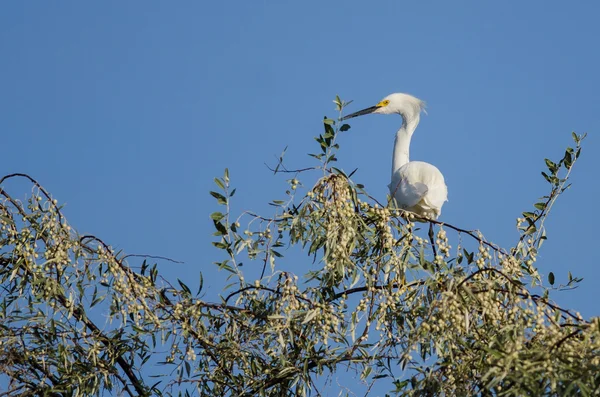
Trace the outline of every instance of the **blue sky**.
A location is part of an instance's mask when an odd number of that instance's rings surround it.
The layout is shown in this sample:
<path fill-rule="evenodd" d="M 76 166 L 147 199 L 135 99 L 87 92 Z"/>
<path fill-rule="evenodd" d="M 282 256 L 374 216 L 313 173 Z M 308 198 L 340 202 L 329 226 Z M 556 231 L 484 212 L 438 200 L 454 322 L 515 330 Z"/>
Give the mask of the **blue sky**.
<path fill-rule="evenodd" d="M 490 239 L 507 246 L 517 238 L 513 221 L 547 191 L 541 175 L 544 157 L 560 158 L 573 131 L 590 133 L 572 178 L 573 187 L 559 200 L 547 225 L 549 239 L 537 263 L 542 273 L 555 272 L 558 282 L 565 282 L 567 270 L 586 279 L 578 290 L 554 295 L 559 302 L 588 316 L 599 315 L 596 281 L 600 272 L 595 256 L 598 188 L 600 55 L 598 49 L 600 4 L 593 2 L 532 1 L 528 2 L 266 1 L 188 2 L 6 2 L 0 7 L 0 122 L 1 140 L 0 174 L 25 171 L 37 179 L 61 202 L 67 203 L 65 211 L 72 225 L 82 233 L 91 233 L 128 252 L 162 255 L 185 261 L 185 265 L 160 264 L 166 277 L 196 280 L 201 270 L 216 295 L 222 278 L 211 263 L 222 256 L 210 246 L 212 227 L 208 215 L 218 208 L 207 192 L 213 189 L 212 179 L 228 167 L 237 192 L 236 208 L 268 212 L 267 201 L 281 198 L 287 184 L 264 168 L 288 145 L 287 160 L 291 168 L 312 165 L 307 153 L 316 149 L 312 137 L 320 133 L 322 116 L 336 116 L 332 100 L 336 94 L 353 101 L 350 112 L 372 105 L 391 92 L 408 92 L 428 102 L 428 115 L 422 118 L 411 147 L 411 158 L 433 163 L 444 173 L 450 193 L 441 220 L 469 229 L 479 228 Z M 358 167 L 355 179 L 383 201 L 389 177 L 393 136 L 401 121 L 397 117 L 370 116 L 352 120 L 352 130 L 341 137 L 340 166 L 348 171 Z"/>

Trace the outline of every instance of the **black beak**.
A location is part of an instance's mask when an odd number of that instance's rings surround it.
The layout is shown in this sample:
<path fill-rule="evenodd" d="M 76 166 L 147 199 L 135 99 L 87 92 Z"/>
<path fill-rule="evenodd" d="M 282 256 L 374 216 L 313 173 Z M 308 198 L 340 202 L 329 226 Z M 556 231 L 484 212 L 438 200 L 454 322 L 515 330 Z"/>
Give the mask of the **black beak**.
<path fill-rule="evenodd" d="M 343 117 L 342 120 L 345 120 L 359 116 L 373 113 L 374 111 L 378 109 L 378 106 L 373 106 L 368 108 L 367 108 L 348 115 Z"/>

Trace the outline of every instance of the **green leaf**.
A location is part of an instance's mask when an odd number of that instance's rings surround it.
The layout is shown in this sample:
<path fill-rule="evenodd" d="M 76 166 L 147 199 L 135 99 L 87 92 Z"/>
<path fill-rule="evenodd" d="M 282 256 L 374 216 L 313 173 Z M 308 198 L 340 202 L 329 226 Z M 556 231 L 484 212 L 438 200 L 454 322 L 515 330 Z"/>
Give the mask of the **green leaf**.
<path fill-rule="evenodd" d="M 467 260 L 467 263 L 470 264 L 472 263 L 474 258 L 474 254 L 473 252 L 469 253 L 466 249 L 463 248 L 463 252 L 464 256 Z"/>
<path fill-rule="evenodd" d="M 563 158 L 563 161 L 567 169 L 571 168 L 572 164 L 572 158 L 571 153 L 567 150 Z"/>
<path fill-rule="evenodd" d="M 0 220 L 4 221 L 3 222 L 11 225 L 14 224 L 14 221 L 9 217 L 2 215 L 0 215 Z"/>
<path fill-rule="evenodd" d="M 394 391 L 398 392 L 402 391 L 408 386 L 409 382 L 409 380 L 404 380 L 402 381 L 395 381 L 394 384 L 396 386 L 396 390 Z"/>
<path fill-rule="evenodd" d="M 325 142 L 321 142 L 320 144 L 322 152 L 325 154 L 327 152 L 327 148 L 328 146 Z"/>
<path fill-rule="evenodd" d="M 303 325 L 311 321 L 318 313 L 319 312 L 318 309 L 309 310 L 305 317 L 301 324 Z"/>
<path fill-rule="evenodd" d="M 325 119 L 324 122 L 325 133 L 330 133 L 335 136 L 335 132 L 332 126 L 333 123 L 334 125 L 334 121 L 330 119 Z"/>
<path fill-rule="evenodd" d="M 226 197 L 217 192 L 212 191 L 208 192 L 215 198 L 216 198 L 218 203 L 222 205 L 226 205 L 227 203 Z"/>
<path fill-rule="evenodd" d="M 555 174 L 558 169 L 558 168 L 557 164 L 546 158 L 545 161 L 546 164 L 549 170 L 554 174 Z"/>
<path fill-rule="evenodd" d="M 191 291 L 187 285 L 183 283 L 180 279 L 177 279 L 178 282 L 182 289 L 184 290 L 186 297 L 191 297 Z"/>
<path fill-rule="evenodd" d="M 219 268 L 230 272 L 231 273 L 235 273 L 235 270 L 229 265 L 228 264 L 229 260 L 225 260 L 222 262 L 214 262 Z"/>
<path fill-rule="evenodd" d="M 348 124 L 344 124 L 340 127 L 340 131 L 344 132 L 349 130 L 352 127 Z"/>
<path fill-rule="evenodd" d="M 224 173 L 224 181 L 227 183 L 229 183 L 229 172 L 228 168 L 225 168 Z"/>
<path fill-rule="evenodd" d="M 524 233 L 525 236 L 528 235 L 535 233 L 537 229 L 535 225 L 533 224 L 531 224 L 526 230 Z"/>
<path fill-rule="evenodd" d="M 220 188 L 224 190 L 225 188 L 225 186 L 223 182 L 218 178 L 214 178 L 214 181 L 216 185 L 220 187 Z"/>
<path fill-rule="evenodd" d="M 215 220 L 213 220 L 214 225 L 217 231 L 222 234 L 224 235 L 227 234 L 227 230 L 225 226 L 220 222 Z"/>
<path fill-rule="evenodd" d="M 329 125 L 334 125 L 335 123 L 336 122 L 332 119 L 329 119 L 325 117 L 323 121 L 324 124 Z"/>
<path fill-rule="evenodd" d="M 228 244 L 223 242 L 212 242 L 213 246 L 220 249 L 226 249 L 228 248 Z"/>
<path fill-rule="evenodd" d="M 362 372 L 361 375 L 361 379 L 363 380 L 367 378 L 371 372 L 372 371 L 372 367 L 370 366 L 366 366 Z"/>
<path fill-rule="evenodd" d="M 539 202 L 539 203 L 534 204 L 534 206 L 536 209 L 543 210 L 545 208 L 546 204 L 544 203 Z"/>
<path fill-rule="evenodd" d="M 310 255 L 316 252 L 322 247 L 324 246 L 326 242 L 326 238 L 322 237 L 318 237 L 320 238 L 316 238 L 311 244 L 309 248 L 308 254 Z"/>
<path fill-rule="evenodd" d="M 271 254 L 277 257 L 282 257 L 284 256 L 280 253 L 274 250 L 271 250 Z"/>
<path fill-rule="evenodd" d="M 555 276 L 553 272 L 550 272 L 548 275 L 548 282 L 551 284 L 549 285 L 554 285 L 555 281 Z"/>
<path fill-rule="evenodd" d="M 94 290 L 92 297 L 92 303 L 91 301 L 90 307 L 92 307 L 96 305 L 96 304 L 100 302 L 105 298 L 101 297 L 98 297 L 97 294 L 97 288 L 95 285 Z"/>
<path fill-rule="evenodd" d="M 201 272 L 200 271 L 199 277 L 200 275 L 199 286 L 198 291 L 196 295 L 199 295 L 202 290 L 203 286 L 203 276 Z"/>
<path fill-rule="evenodd" d="M 219 221 L 225 217 L 225 215 L 220 212 L 213 212 L 210 216 L 210 218 L 216 221 Z"/>
<path fill-rule="evenodd" d="M 334 104 L 336 104 L 336 109 L 339 111 L 343 110 L 342 109 L 342 102 L 338 95 L 336 95 L 336 99 L 334 100 L 333 101 Z"/>
<path fill-rule="evenodd" d="M 552 183 L 552 181 L 550 177 L 544 172 L 541 172 L 541 173 L 546 180 L 550 183 Z"/>
<path fill-rule="evenodd" d="M 343 176 L 347 179 L 348 178 L 346 174 L 341 170 L 335 167 L 332 167 L 333 170 L 338 174 Z"/>

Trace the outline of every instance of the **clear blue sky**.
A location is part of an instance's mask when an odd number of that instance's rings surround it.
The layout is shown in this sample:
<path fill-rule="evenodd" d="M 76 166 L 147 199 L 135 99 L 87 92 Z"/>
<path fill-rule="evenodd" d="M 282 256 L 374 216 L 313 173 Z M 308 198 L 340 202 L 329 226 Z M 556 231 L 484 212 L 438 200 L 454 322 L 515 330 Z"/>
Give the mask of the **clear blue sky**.
<path fill-rule="evenodd" d="M 162 271 L 169 277 L 196 280 L 200 269 L 216 295 L 222 275 L 210 264 L 222 256 L 210 246 L 212 227 L 208 215 L 217 208 L 207 191 L 213 189 L 212 179 L 228 166 L 238 193 L 237 209 L 267 210 L 265 202 L 281 197 L 286 184 L 264 167 L 287 146 L 290 167 L 312 165 L 306 153 L 315 149 L 312 137 L 321 132 L 322 116 L 335 116 L 332 100 L 336 94 L 355 101 L 350 112 L 369 106 L 391 92 L 408 92 L 428 102 L 428 110 L 413 139 L 411 158 L 429 161 L 442 170 L 450 190 L 441 220 L 466 228 L 480 228 L 488 238 L 507 246 L 516 238 L 515 219 L 547 191 L 541 175 L 544 157 L 558 158 L 571 142 L 570 131 L 589 132 L 581 160 L 574 171 L 572 188 L 559 200 L 547 225 L 549 238 L 537 263 L 542 273 L 556 272 L 557 282 L 565 282 L 567 270 L 586 279 L 578 290 L 555 295 L 559 302 L 588 316 L 599 315 L 597 282 L 600 272 L 595 254 L 598 196 L 600 53 L 600 3 L 588 1 L 566 3 L 555 1 L 504 2 L 304 1 L 256 1 L 100 2 L 4 2 L 0 8 L 0 173 L 25 172 L 36 178 L 62 202 L 71 224 L 83 233 L 92 233 L 129 252 L 162 255 L 185 261 L 185 265 L 161 264 Z M 355 178 L 383 200 L 389 178 L 393 134 L 401 120 L 395 117 L 369 116 L 352 121 L 352 130 L 341 137 L 340 165 L 348 171 L 358 167 Z"/>

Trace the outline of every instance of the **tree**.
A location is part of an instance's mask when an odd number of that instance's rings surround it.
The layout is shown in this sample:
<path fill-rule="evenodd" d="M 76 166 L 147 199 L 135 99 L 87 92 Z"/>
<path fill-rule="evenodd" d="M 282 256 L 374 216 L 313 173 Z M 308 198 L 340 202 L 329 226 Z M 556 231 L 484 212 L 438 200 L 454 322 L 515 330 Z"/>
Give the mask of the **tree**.
<path fill-rule="evenodd" d="M 0 178 L 0 279 L 2 290 L 0 306 L 0 367 L 6 395 L 98 395 L 108 392 L 118 395 L 196 395 L 267 396 L 318 395 L 331 376 L 341 370 L 357 373 L 349 382 L 362 383 L 366 394 L 376 382 L 387 386 L 390 395 L 478 395 L 487 396 L 592 395 L 600 392 L 600 318 L 585 320 L 580 315 L 557 305 L 549 298 L 555 283 L 551 272 L 546 287 L 534 264 L 545 237 L 544 222 L 558 197 L 569 187 L 567 179 L 581 151 L 582 136 L 573 133 L 575 148 L 568 148 L 560 161 L 545 160 L 548 171 L 542 172 L 550 192 L 516 223 L 521 235 L 513 248 L 504 249 L 486 240 L 482 233 L 415 216 L 373 198 L 345 172 L 333 166 L 339 148 L 335 138 L 351 126 L 325 118 L 324 132 L 316 138 L 321 151 L 312 155 L 319 165 L 300 170 L 287 170 L 281 157 L 273 172 L 292 175 L 286 201 L 272 201 L 277 212 L 271 217 L 245 212 L 235 219 L 229 208 L 235 194 L 228 172 L 214 180 L 219 190 L 210 193 L 223 210 L 211 214 L 215 229 L 214 245 L 224 256 L 217 266 L 229 273 L 230 284 L 224 287 L 219 301 L 205 301 L 201 284 L 196 293 L 180 280 L 176 286 L 160 278 L 156 265 L 118 252 L 96 236 L 80 235 L 69 226 L 56 200 L 34 179 L 21 173 Z M 33 189 L 26 202 L 17 201 L 4 186 L 17 177 L 30 181 Z M 286 269 L 286 256 L 299 252 L 319 270 L 296 273 Z M 315 181 L 305 194 L 299 194 L 300 177 Z M 353 384 L 331 386 L 350 396 Z M 435 226 L 429 234 L 419 230 L 429 223 Z M 582 280 L 570 276 L 567 289 Z M 346 103 L 335 98 L 340 115 Z"/>

